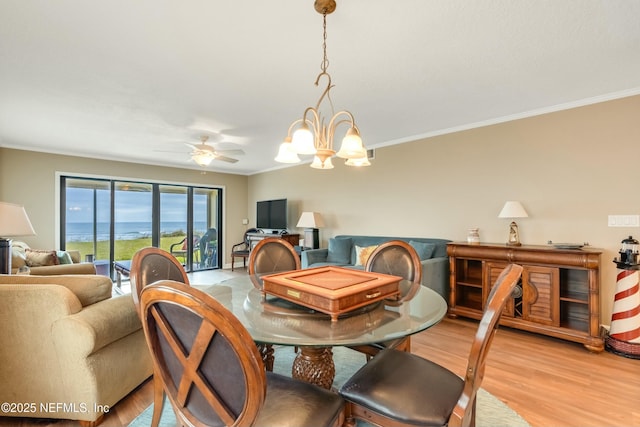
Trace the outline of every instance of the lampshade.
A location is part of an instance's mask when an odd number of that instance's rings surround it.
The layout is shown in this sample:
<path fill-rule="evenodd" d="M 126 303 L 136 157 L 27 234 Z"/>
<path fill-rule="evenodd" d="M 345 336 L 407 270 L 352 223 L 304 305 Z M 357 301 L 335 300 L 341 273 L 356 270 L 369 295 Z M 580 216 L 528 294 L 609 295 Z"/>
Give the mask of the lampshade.
<path fill-rule="evenodd" d="M 525 218 L 529 216 L 526 211 L 519 201 L 507 201 L 500 212 L 498 216 L 500 218 Z"/>
<path fill-rule="evenodd" d="M 302 228 L 317 228 L 324 227 L 325 225 L 321 215 L 316 212 L 303 212 L 300 217 L 298 222 L 296 226 Z"/>
<path fill-rule="evenodd" d="M 277 156 L 274 160 L 283 163 L 298 163 L 301 161 L 297 153 L 293 148 L 290 137 L 286 137 L 284 142 L 281 143 L 279 149 Z"/>
<path fill-rule="evenodd" d="M 331 157 L 325 158 L 324 162 L 317 156 L 315 156 L 313 161 L 311 165 L 309 165 L 313 168 L 318 169 L 333 169 L 334 167 L 332 163 Z"/>
<path fill-rule="evenodd" d="M 351 166 L 367 166 L 371 165 L 366 155 L 364 157 L 355 159 L 347 159 L 345 162 L 346 165 Z"/>
<path fill-rule="evenodd" d="M 23 206 L 4 202 L 0 202 L 0 237 L 28 236 L 32 236 L 36 234 L 34 230 Z"/>

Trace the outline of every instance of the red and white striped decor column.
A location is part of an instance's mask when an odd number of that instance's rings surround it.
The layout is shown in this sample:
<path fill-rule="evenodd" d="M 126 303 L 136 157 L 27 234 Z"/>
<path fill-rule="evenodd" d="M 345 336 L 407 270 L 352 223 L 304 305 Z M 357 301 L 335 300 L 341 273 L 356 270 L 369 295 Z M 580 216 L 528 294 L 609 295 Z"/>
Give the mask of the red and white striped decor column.
<path fill-rule="evenodd" d="M 618 269 L 616 288 L 610 330 L 605 342 L 607 350 L 627 357 L 640 359 L 640 275 L 639 270 L 635 269 Z"/>

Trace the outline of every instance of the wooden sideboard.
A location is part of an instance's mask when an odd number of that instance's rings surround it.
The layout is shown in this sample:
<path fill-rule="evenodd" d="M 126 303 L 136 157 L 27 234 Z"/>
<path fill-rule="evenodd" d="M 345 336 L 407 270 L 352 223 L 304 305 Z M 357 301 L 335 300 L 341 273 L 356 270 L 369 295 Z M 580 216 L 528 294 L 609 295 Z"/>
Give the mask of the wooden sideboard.
<path fill-rule="evenodd" d="M 247 238 L 249 242 L 250 250 L 261 240 L 268 238 L 273 238 L 282 239 L 294 246 L 296 246 L 299 244 L 300 234 L 284 234 L 262 233 L 247 233 Z"/>
<path fill-rule="evenodd" d="M 592 248 L 574 249 L 557 249 L 547 246 L 508 246 L 504 244 L 489 244 L 449 243 L 447 249 L 450 265 L 450 278 L 449 317 L 459 316 L 480 319 L 492 286 L 503 268 L 510 263 L 520 264 L 524 268 L 521 280 L 511 300 L 507 304 L 501 317 L 500 324 L 511 327 L 581 343 L 590 351 L 603 352 L 604 344 L 599 328 L 600 318 L 599 275 L 601 250 Z"/>

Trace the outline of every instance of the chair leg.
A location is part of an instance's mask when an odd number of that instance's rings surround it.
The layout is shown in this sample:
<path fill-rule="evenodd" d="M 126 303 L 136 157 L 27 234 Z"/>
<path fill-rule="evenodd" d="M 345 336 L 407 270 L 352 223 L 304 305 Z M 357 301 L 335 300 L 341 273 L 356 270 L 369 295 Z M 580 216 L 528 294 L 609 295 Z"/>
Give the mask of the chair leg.
<path fill-rule="evenodd" d="M 235 259 L 232 255 L 232 261 L 231 270 L 233 273 L 234 269 L 234 261 Z"/>
<path fill-rule="evenodd" d="M 157 427 L 159 424 L 161 416 L 163 409 L 165 398 L 161 380 L 159 378 L 155 373 L 153 378 L 154 384 L 154 407 L 152 417 L 151 427 Z"/>
<path fill-rule="evenodd" d="M 264 364 L 267 371 L 273 371 L 274 361 L 274 350 L 272 344 L 261 344 L 257 344 L 260 353 Z"/>

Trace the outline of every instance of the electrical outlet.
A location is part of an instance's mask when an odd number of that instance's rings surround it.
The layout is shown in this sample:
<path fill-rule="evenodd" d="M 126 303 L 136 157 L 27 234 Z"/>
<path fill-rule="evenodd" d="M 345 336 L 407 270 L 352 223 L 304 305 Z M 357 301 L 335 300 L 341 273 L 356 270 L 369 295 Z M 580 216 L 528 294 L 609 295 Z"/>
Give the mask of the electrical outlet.
<path fill-rule="evenodd" d="M 242 224 L 244 225 L 248 225 L 249 221 L 249 220 L 245 218 L 246 219 L 242 219 Z"/>
<path fill-rule="evenodd" d="M 608 227 L 640 227 L 640 215 L 608 215 Z"/>

